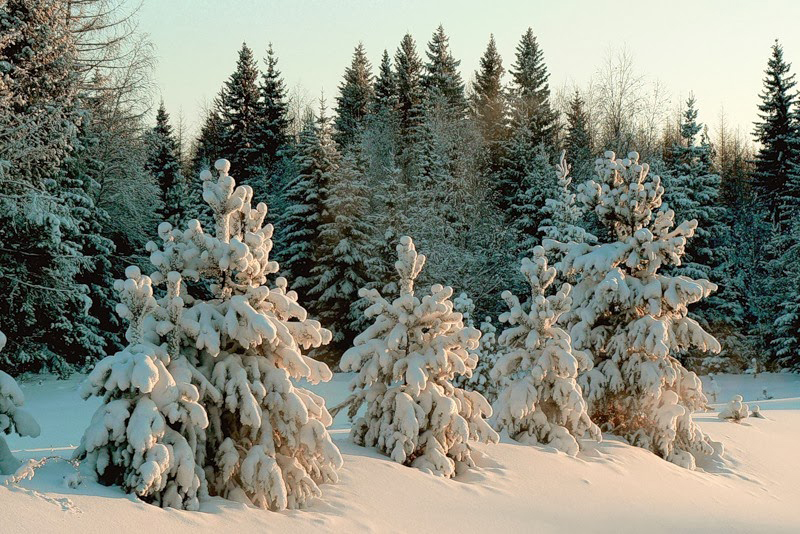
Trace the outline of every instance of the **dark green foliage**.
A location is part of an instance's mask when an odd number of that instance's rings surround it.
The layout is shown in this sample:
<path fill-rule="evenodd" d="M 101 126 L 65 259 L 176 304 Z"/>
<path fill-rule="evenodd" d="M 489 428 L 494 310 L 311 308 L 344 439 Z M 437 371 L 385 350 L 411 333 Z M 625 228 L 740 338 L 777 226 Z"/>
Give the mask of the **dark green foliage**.
<path fill-rule="evenodd" d="M 370 64 L 367 59 L 363 44 L 359 43 L 355 49 L 351 64 L 345 71 L 343 80 L 339 87 L 340 94 L 337 98 L 336 117 L 334 124 L 336 132 L 334 138 L 339 146 L 346 147 L 352 144 L 355 140 L 369 111 L 373 95 L 373 78 Z"/>
<path fill-rule="evenodd" d="M 169 116 L 162 100 L 156 115 L 156 124 L 148 136 L 148 155 L 145 167 L 159 186 L 161 205 L 157 212 L 160 220 L 171 223 L 174 227 L 182 227 L 187 213 L 185 205 L 188 197 L 188 193 L 178 157 L 178 146 L 172 128 L 169 122 Z"/>
<path fill-rule="evenodd" d="M 443 26 L 439 25 L 428 44 L 428 50 L 426 51 L 427 61 L 422 79 L 422 85 L 427 93 L 428 99 L 435 102 L 439 99 L 448 108 L 448 112 L 452 113 L 454 117 L 463 117 L 467 108 L 467 104 L 464 92 L 464 85 L 458 68 L 461 62 L 454 59 L 449 47 L 449 37 L 445 34 Z"/>
<path fill-rule="evenodd" d="M 511 96 L 511 119 L 514 129 L 526 128 L 529 132 L 533 146 L 543 143 L 547 147 L 553 146 L 557 129 L 557 116 L 550 106 L 549 74 L 544 61 L 544 55 L 531 28 L 528 28 L 516 48 L 515 62 L 511 66 L 510 73 L 512 77 Z"/>

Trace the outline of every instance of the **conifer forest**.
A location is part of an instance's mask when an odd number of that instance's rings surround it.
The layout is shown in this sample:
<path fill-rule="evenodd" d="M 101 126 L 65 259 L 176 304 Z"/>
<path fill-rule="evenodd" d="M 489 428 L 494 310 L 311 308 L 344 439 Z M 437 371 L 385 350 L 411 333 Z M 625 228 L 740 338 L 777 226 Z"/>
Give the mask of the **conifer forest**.
<path fill-rule="evenodd" d="M 108 532 L 117 517 L 121 531 L 362 532 L 797 532 L 800 491 L 800 101 L 790 35 L 747 41 L 762 60 L 751 123 L 740 123 L 694 94 L 690 77 L 676 94 L 658 79 L 660 62 L 624 45 L 625 35 L 658 21 L 630 14 L 597 21 L 598 47 L 614 42 L 601 61 L 574 78 L 552 77 L 552 47 L 570 45 L 570 20 L 517 19 L 522 31 L 479 24 L 482 32 L 458 34 L 484 51 L 467 62 L 447 31 L 451 21 L 481 22 L 477 7 L 448 2 L 449 17 L 428 17 L 428 30 L 391 34 L 392 48 L 373 49 L 363 35 L 331 29 L 324 37 L 272 40 L 269 29 L 289 7 L 284 2 L 166 2 L 158 8 L 188 17 L 218 17 L 218 31 L 237 36 L 237 21 L 272 12 L 258 41 L 241 39 L 226 62 L 197 61 L 196 77 L 225 79 L 191 117 L 169 105 L 155 67 L 165 54 L 191 58 L 193 48 L 161 49 L 150 37 L 142 12 L 157 0 L 0 0 L 0 532 Z M 288 75 L 287 48 L 299 49 L 310 66 L 330 62 L 318 39 L 347 43 L 351 51 L 335 86 L 307 87 Z M 376 3 L 336 1 L 336 9 L 393 29 Z M 764 3 L 756 27 L 782 15 L 778 0 Z M 540 29 L 561 24 L 561 41 L 542 39 Z M 310 1 L 294 6 L 312 20 L 320 4 Z M 756 5 L 725 5 L 722 10 L 756 12 Z M 543 1 L 524 9 L 525 16 L 550 9 Z M 719 72 L 719 94 L 725 99 L 725 72 Z M 218 37 L 197 30 L 198 41 Z"/>

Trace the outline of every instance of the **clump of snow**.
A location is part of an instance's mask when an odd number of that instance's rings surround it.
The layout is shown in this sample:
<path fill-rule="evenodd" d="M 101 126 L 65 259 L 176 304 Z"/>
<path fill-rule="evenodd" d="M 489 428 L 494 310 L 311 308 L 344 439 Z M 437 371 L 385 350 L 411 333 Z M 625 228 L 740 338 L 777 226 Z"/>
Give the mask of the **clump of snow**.
<path fill-rule="evenodd" d="M 743 402 L 743 397 L 740 395 L 735 395 L 731 401 L 719 412 L 718 416 L 720 419 L 731 420 L 738 422 L 749 416 L 749 410 L 747 404 Z"/>
<path fill-rule="evenodd" d="M 102 483 L 117 485 L 163 507 L 199 509 L 199 498 L 213 494 L 259 507 L 276 510 L 301 507 L 320 494 L 319 484 L 336 481 L 342 459 L 326 428 L 333 422 L 322 398 L 293 384 L 292 379 L 304 379 L 312 384 L 332 378 L 328 367 L 303 353 L 330 341 L 331 333 L 307 315 L 285 278 L 277 278 L 273 287 L 267 285 L 267 277 L 278 272 L 278 264 L 270 259 L 273 228 L 264 222 L 268 207 L 262 203 L 252 208 L 252 189 L 248 186 L 236 186 L 225 159 L 214 164 L 219 173 L 216 181 L 204 175 L 203 198 L 213 208 L 216 235 L 207 235 L 196 219 L 183 231 L 163 222 L 158 229 L 162 244 L 147 243 L 154 272 L 147 277 L 134 267 L 126 269 L 126 280 L 114 284 L 122 299 L 116 310 L 128 323 L 127 348 L 101 361 L 87 378 L 81 394 L 103 399 L 75 454 L 83 460 L 84 470 L 96 474 Z M 206 282 L 213 296 L 206 300 L 201 282 Z"/>
<path fill-rule="evenodd" d="M 5 475 L 14 473 L 19 467 L 20 463 L 11 453 L 3 436 L 12 433 L 22 436 L 38 437 L 40 433 L 40 427 L 34 418 L 27 412 L 21 408 L 24 403 L 24 395 L 14 379 L 0 370 L 0 473 Z M 0 352 L 4 348 L 7 340 L 5 335 L 0 330 Z"/>
<path fill-rule="evenodd" d="M 340 365 L 342 369 L 357 372 L 350 388 L 355 390 L 350 410 L 351 416 L 355 416 L 360 406 L 366 403 L 366 413 L 353 424 L 351 435 L 356 444 L 377 448 L 397 462 L 447 477 L 453 477 L 460 466 L 474 466 L 469 440 L 498 441 L 498 436 L 484 419 L 492 413 L 490 405 L 480 393 L 454 387 L 451 381 L 455 376 L 468 375 L 478 362 L 472 350 L 478 347 L 480 331 L 463 325 L 463 316 L 453 310 L 452 289 L 435 283 L 420 300 L 415 289 L 415 281 L 425 263 L 425 256 L 417 254 L 412 239 L 404 235 L 397 246 L 398 260 L 395 265 L 399 276 L 400 295 L 390 303 L 376 289 L 363 289 L 358 293 L 372 303 L 364 312 L 374 322 L 355 339 L 354 346 L 344 353 Z"/>

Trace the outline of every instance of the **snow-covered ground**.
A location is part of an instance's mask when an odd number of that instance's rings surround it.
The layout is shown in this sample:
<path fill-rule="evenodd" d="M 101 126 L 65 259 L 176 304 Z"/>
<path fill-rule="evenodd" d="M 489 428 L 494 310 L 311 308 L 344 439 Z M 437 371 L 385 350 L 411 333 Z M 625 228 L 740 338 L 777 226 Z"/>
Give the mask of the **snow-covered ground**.
<path fill-rule="evenodd" d="M 204 503 L 201 512 L 163 510 L 140 502 L 116 488 L 108 488 L 86 479 L 74 488 L 67 483 L 75 479 L 75 468 L 66 461 L 50 460 L 31 479 L 6 487 L 0 475 L 0 533 L 97 532 L 121 534 L 127 532 L 420 532 L 800 532 L 800 375 L 762 374 L 757 377 L 721 375 L 716 378 L 720 391 L 717 408 L 736 394 L 759 404 L 765 419 L 750 418 L 739 424 L 718 420 L 714 411 L 695 416 L 703 429 L 726 446 L 726 467 L 715 472 L 690 472 L 607 436 L 603 444 L 590 444 L 576 459 L 545 448 L 520 445 L 505 439 L 499 445 L 477 445 L 479 468 L 449 481 L 395 463 L 371 450 L 352 445 L 347 436 L 348 423 L 344 414 L 337 416 L 332 433 L 346 460 L 337 485 L 323 485 L 323 497 L 306 510 L 277 513 L 253 509 L 215 498 Z M 26 408 L 40 423 L 43 431 L 37 439 L 9 436 L 9 445 L 21 459 L 71 455 L 97 404 L 97 400 L 81 401 L 76 392 L 81 376 L 64 381 L 41 377 L 20 384 L 26 397 Z M 349 375 L 338 374 L 332 382 L 314 387 L 331 406 L 346 398 Z M 761 400 L 764 388 L 773 399 Z"/>

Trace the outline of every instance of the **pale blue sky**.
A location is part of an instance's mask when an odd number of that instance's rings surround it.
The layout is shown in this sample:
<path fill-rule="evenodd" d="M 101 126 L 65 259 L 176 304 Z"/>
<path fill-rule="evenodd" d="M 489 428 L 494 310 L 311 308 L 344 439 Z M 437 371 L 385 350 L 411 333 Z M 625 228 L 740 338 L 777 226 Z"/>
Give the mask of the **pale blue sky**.
<path fill-rule="evenodd" d="M 158 91 L 173 116 L 182 110 L 189 125 L 196 128 L 204 101 L 211 100 L 234 67 L 238 50 L 244 40 L 261 59 L 269 42 L 273 42 L 287 86 L 301 85 L 314 97 L 323 87 L 331 105 L 343 70 L 349 62 L 354 45 L 362 40 L 375 67 L 385 47 L 393 54 L 405 31 L 411 32 L 417 42 L 420 55 L 437 24 L 442 23 L 451 39 L 452 52 L 461 63 L 464 80 L 469 80 L 492 32 L 507 68 L 513 60 L 514 48 L 525 28 L 531 25 L 544 51 L 553 89 L 565 83 L 584 85 L 600 65 L 610 47 L 626 45 L 633 54 L 638 71 L 661 80 L 676 100 L 694 91 L 700 107 L 701 120 L 715 126 L 722 105 L 730 121 L 750 133 L 770 46 L 776 37 L 782 41 L 787 59 L 800 65 L 800 0 L 737 1 L 733 0 L 595 1 L 560 0 L 462 1 L 270 0 L 145 0 L 140 13 L 142 31 L 149 33 L 155 46 L 158 63 L 155 74 Z"/>

